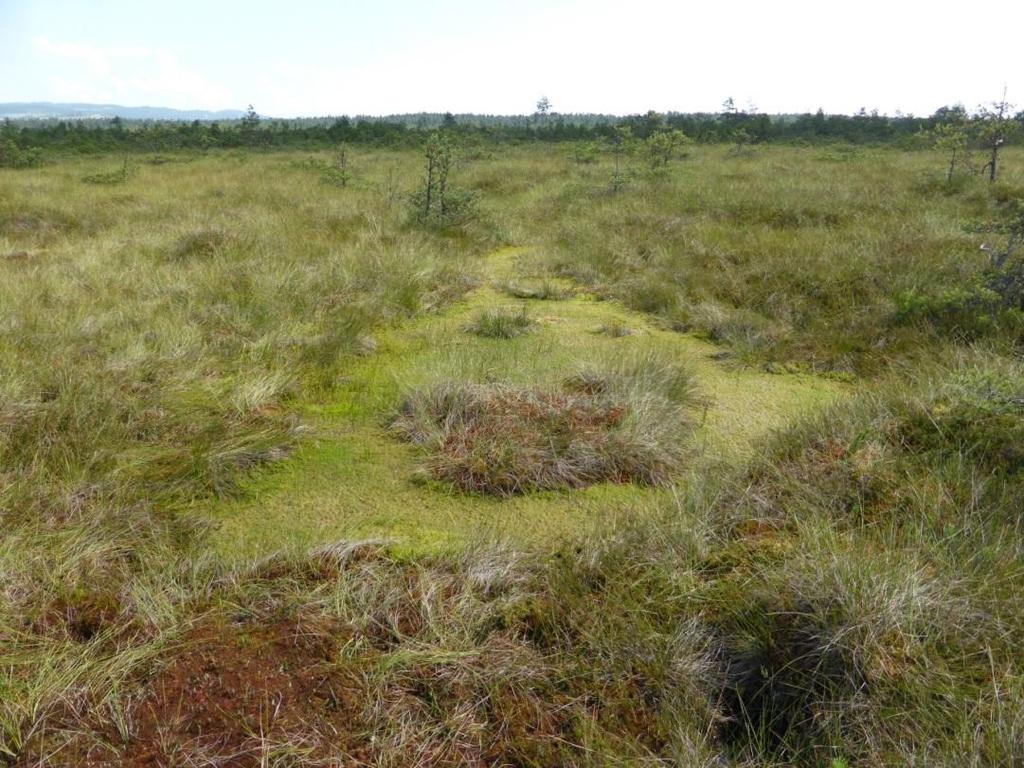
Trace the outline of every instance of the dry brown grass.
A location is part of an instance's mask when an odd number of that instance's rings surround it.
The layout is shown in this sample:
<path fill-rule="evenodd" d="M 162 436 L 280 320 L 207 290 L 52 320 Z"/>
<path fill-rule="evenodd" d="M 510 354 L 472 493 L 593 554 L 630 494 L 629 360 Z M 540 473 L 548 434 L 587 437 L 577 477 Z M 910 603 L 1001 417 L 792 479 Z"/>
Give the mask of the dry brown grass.
<path fill-rule="evenodd" d="M 603 482 L 655 485 L 666 484 L 683 465 L 686 440 L 691 427 L 687 409 L 693 398 L 692 382 L 685 370 L 649 358 L 627 362 L 605 372 L 585 370 L 567 380 L 561 389 L 513 386 L 505 384 L 465 384 L 444 382 L 410 394 L 401 405 L 392 427 L 401 436 L 430 450 L 426 466 L 432 477 L 462 490 L 503 496 L 538 490 L 577 488 Z"/>

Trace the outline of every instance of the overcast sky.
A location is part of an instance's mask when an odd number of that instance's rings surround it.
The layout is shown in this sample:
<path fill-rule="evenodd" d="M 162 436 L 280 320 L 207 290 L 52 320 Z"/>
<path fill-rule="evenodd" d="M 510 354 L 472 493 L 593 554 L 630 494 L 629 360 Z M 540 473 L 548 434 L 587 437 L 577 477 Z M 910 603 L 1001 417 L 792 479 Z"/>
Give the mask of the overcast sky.
<path fill-rule="evenodd" d="M 717 111 L 727 96 L 765 112 L 853 112 L 861 108 L 930 115 L 938 106 L 960 102 L 971 108 L 998 97 L 1007 83 L 1010 101 L 1024 105 L 1024 0 L 995 0 L 982 4 L 927 0 L 759 0 L 675 0 L 438 0 L 434 1 L 256 0 L 0 0 L 0 101 L 73 101 L 211 109 L 255 107 L 260 113 L 275 116 L 436 112 L 528 113 L 545 93 L 559 112 Z"/>

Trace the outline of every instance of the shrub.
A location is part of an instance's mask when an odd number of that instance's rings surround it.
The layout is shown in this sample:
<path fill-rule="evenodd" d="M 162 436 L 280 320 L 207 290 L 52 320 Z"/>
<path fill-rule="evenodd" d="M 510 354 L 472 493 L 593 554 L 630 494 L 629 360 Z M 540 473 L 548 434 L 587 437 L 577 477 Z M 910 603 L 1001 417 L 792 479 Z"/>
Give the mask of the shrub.
<path fill-rule="evenodd" d="M 409 201 L 415 220 L 422 224 L 431 224 L 441 227 L 458 227 L 469 223 L 477 217 L 476 194 L 471 191 L 457 188 L 451 182 L 449 177 L 456 163 L 456 148 L 449 135 L 443 132 L 436 132 L 429 137 L 425 149 L 426 166 L 422 187 L 411 195 Z"/>
<path fill-rule="evenodd" d="M 124 183 L 130 178 L 135 170 L 126 155 L 123 160 L 121 168 L 115 171 L 96 173 L 87 175 L 82 177 L 82 181 L 89 184 L 102 185 L 112 185 Z"/>
<path fill-rule="evenodd" d="M 42 150 L 37 147 L 22 149 L 12 139 L 7 139 L 0 143 L 0 167 L 11 168 L 24 168 L 37 166 L 41 158 Z"/>
<path fill-rule="evenodd" d="M 573 158 L 576 163 L 582 165 L 588 165 L 597 163 L 600 155 L 600 146 L 594 142 L 577 142 L 572 149 Z"/>
<path fill-rule="evenodd" d="M 350 168 L 347 148 L 343 146 L 339 150 L 336 156 L 334 165 L 329 167 L 325 168 L 321 176 L 321 181 L 326 184 L 346 188 L 352 176 Z"/>
<path fill-rule="evenodd" d="M 477 194 L 471 190 L 457 189 L 448 189 L 445 193 L 443 206 L 432 204 L 428 208 L 428 198 L 425 190 L 420 190 L 411 194 L 409 201 L 416 220 L 422 224 L 431 224 L 440 227 L 459 227 L 469 224 L 478 218 Z"/>
<path fill-rule="evenodd" d="M 655 174 L 664 172 L 678 151 L 692 143 L 692 139 L 680 131 L 675 129 L 659 131 L 652 134 L 643 142 L 642 153 L 650 171 Z"/>
<path fill-rule="evenodd" d="M 922 320 L 933 326 L 938 332 L 959 340 L 977 339 L 990 331 L 996 326 L 1001 304 L 999 295 L 984 287 L 977 286 L 950 289 L 935 295 L 927 295 L 914 291 L 904 292 L 897 297 L 895 320 L 898 325 Z"/>
<path fill-rule="evenodd" d="M 987 277 L 985 287 L 999 296 L 1004 307 L 1013 310 L 1024 311 L 1024 260 L 1019 260 L 999 270 L 992 270 Z"/>

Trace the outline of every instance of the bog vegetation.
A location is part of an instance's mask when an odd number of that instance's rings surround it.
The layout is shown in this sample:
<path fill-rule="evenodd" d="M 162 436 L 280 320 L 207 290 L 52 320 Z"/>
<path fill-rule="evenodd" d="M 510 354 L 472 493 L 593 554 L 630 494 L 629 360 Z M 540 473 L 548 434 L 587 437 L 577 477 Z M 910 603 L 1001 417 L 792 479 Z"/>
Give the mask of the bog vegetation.
<path fill-rule="evenodd" d="M 432 136 L 376 122 L 273 128 L 253 114 L 239 126 L 7 127 L 0 145 L 0 745 L 0 763 L 16 766 L 897 765 L 1014 765 L 1024 760 L 1024 563 L 1020 529 L 1024 499 L 1024 158 L 1008 114 L 941 114 L 929 124 L 815 116 L 779 126 L 742 113 L 576 126 L 544 111 L 525 127 L 450 129 Z M 219 531 L 230 508 L 234 525 L 258 527 L 273 503 L 294 521 L 253 550 L 235 551 Z M 885 143 L 766 144 L 767 132 L 874 130 Z M 346 494 L 345 465 L 377 464 L 387 483 Z M 830 399 L 793 396 L 766 418 L 755 390 L 775 383 Z M 458 534 L 438 545 L 405 533 L 426 514 Z M 573 505 L 572 525 L 518 526 L 519 513 L 554 514 Z M 321 486 L 332 522 L 308 515 L 298 489 Z M 385 148 L 359 137 L 392 130 L 404 138 Z M 353 504 L 366 511 L 347 535 L 336 536 Z"/>
<path fill-rule="evenodd" d="M 444 381 L 406 397 L 392 426 L 399 435 L 431 451 L 428 466 L 432 475 L 464 491 L 506 495 L 538 490 L 576 488 L 603 482 L 633 482 L 652 485 L 668 483 L 679 470 L 690 424 L 686 409 L 693 395 L 690 373 L 676 365 L 648 357 L 618 362 L 606 370 L 584 369 L 562 383 L 560 388 L 547 390 L 495 384 L 483 386 Z"/>

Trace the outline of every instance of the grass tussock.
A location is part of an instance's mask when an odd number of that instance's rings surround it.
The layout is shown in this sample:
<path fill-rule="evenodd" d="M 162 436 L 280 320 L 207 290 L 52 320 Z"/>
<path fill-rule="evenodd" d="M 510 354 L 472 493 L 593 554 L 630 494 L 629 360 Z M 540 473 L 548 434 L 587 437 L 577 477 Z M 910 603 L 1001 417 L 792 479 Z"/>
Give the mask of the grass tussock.
<path fill-rule="evenodd" d="M 617 320 L 604 323 L 594 329 L 595 333 L 615 338 L 622 338 L 633 335 L 636 331 L 631 327 L 623 322 Z"/>
<path fill-rule="evenodd" d="M 537 322 L 528 315 L 525 305 L 518 310 L 514 310 L 503 308 L 490 308 L 479 311 L 464 327 L 467 332 L 487 338 L 498 339 L 511 339 L 528 333 L 535 329 Z"/>
<path fill-rule="evenodd" d="M 212 257 L 225 248 L 232 244 L 233 238 L 225 231 L 218 229 L 203 229 L 183 235 L 175 240 L 172 246 L 167 251 L 168 258 L 173 261 L 183 262 L 199 258 L 208 258 Z"/>
<path fill-rule="evenodd" d="M 502 284 L 502 290 L 513 298 L 532 300 L 563 300 L 570 294 L 567 290 L 556 285 L 553 281 L 545 280 L 540 282 L 527 283 L 520 281 L 510 281 Z"/>
<path fill-rule="evenodd" d="M 682 466 L 691 422 L 687 409 L 694 401 L 692 378 L 684 368 L 663 364 L 650 356 L 604 370 L 586 370 L 566 381 L 562 389 L 552 390 L 497 384 L 474 385 L 445 382 L 411 393 L 403 402 L 392 426 L 396 433 L 430 451 L 426 467 L 434 478 L 468 492 L 508 495 L 530 491 L 585 487 L 600 482 L 666 484 Z"/>

